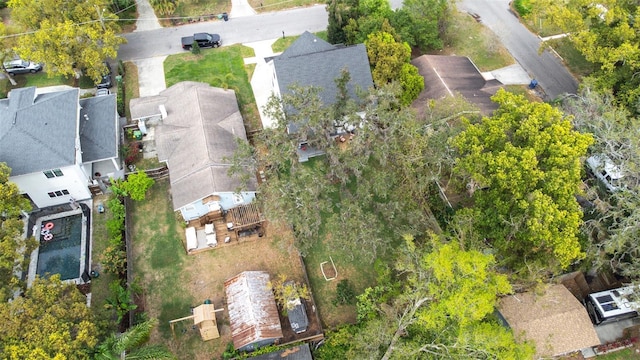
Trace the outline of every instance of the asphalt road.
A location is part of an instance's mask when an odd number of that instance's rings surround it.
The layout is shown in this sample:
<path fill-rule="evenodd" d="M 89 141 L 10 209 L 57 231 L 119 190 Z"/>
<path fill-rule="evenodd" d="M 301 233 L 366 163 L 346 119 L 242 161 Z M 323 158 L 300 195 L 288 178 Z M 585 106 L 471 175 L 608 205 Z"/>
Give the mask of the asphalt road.
<path fill-rule="evenodd" d="M 317 6 L 260 14 L 246 17 L 230 18 L 227 22 L 219 20 L 189 24 L 175 27 L 129 33 L 123 36 L 128 40 L 127 44 L 120 45 L 117 58 L 125 61 L 142 59 L 185 52 L 181 47 L 180 37 L 188 36 L 198 32 L 207 32 L 220 34 L 224 45 L 252 42 L 277 38 L 283 35 L 298 35 L 306 31 L 314 32 L 326 30 L 328 23 L 327 13 L 324 5 L 315 5 Z"/>
<path fill-rule="evenodd" d="M 539 85 L 544 91 L 548 100 L 554 99 L 566 93 L 576 94 L 578 84 L 576 79 L 570 74 L 560 59 L 548 51 L 539 54 L 538 50 L 540 46 L 541 40 L 522 25 L 514 14 L 509 9 L 509 0 L 460 0 L 457 4 L 459 10 L 479 15 L 482 23 L 493 31 L 500 39 L 503 44 L 520 65 L 528 72 L 530 76 L 538 81 Z"/>

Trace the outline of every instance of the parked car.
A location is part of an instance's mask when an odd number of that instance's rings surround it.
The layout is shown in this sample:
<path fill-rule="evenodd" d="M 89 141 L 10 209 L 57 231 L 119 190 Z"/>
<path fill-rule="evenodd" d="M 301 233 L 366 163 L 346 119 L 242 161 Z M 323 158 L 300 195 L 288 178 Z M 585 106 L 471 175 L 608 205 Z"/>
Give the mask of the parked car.
<path fill-rule="evenodd" d="M 197 42 L 200 48 L 206 48 L 211 47 L 216 48 L 221 46 L 221 40 L 220 35 L 216 34 L 202 33 L 195 33 L 193 36 L 181 37 L 182 48 L 186 50 L 190 50 L 194 42 Z"/>
<path fill-rule="evenodd" d="M 592 155 L 585 161 L 588 168 L 598 180 L 600 180 L 605 187 L 611 192 L 615 192 L 621 190 L 623 186 L 621 181 L 624 175 L 620 168 L 613 163 L 606 155 Z"/>
<path fill-rule="evenodd" d="M 98 88 L 96 92 L 96 96 L 103 96 L 108 95 L 110 94 L 110 90 L 107 88 Z"/>
<path fill-rule="evenodd" d="M 111 81 L 112 75 L 112 71 L 110 66 L 108 62 L 104 63 L 107 69 L 107 74 L 103 75 L 101 81 L 95 85 L 99 89 L 106 89 L 112 87 L 112 79 Z"/>
<path fill-rule="evenodd" d="M 42 65 L 38 63 L 34 63 L 29 61 L 18 59 L 16 60 L 8 61 L 3 64 L 7 72 L 12 75 L 16 74 L 31 73 L 35 73 L 42 70 Z"/>

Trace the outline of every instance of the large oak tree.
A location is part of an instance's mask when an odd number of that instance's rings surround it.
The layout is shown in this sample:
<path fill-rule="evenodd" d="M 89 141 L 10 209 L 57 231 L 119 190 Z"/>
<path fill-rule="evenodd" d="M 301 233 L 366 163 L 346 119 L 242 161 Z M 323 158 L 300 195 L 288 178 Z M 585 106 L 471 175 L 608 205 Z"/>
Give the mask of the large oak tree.
<path fill-rule="evenodd" d="M 522 272 L 523 276 L 534 275 L 539 271 L 554 272 L 567 267 L 584 256 L 579 241 L 578 236 L 582 213 L 574 195 L 580 192 L 582 162 L 588 147 L 592 142 L 592 136 L 574 131 L 570 118 L 566 118 L 561 111 L 545 103 L 530 102 L 520 95 L 515 95 L 501 90 L 493 98 L 500 106 L 491 117 L 484 117 L 479 123 L 469 124 L 468 128 L 452 140 L 459 152 L 456 169 L 468 182 L 468 187 L 473 193 L 473 220 L 480 236 L 494 248 L 500 262 Z"/>
<path fill-rule="evenodd" d="M 107 58 L 116 58 L 118 46 L 126 41 L 119 35 L 120 29 L 116 16 L 110 12 L 109 2 L 102 0 L 70 1 L 60 0 L 9 0 L 8 4 L 11 9 L 12 20 L 23 28 L 25 34 L 19 37 L 14 50 L 21 58 L 45 64 L 45 71 L 50 75 L 77 76 L 79 69 L 98 83 L 106 70 L 103 63 Z"/>
<path fill-rule="evenodd" d="M 33 237 L 23 237 L 24 224 L 23 217 L 26 211 L 30 211 L 31 208 L 28 200 L 22 196 L 16 184 L 9 181 L 10 169 L 5 163 L 0 163 L 0 283 L 0 302 L 4 302 L 11 296 L 12 292 L 18 289 L 20 285 L 20 279 L 15 275 L 21 271 L 27 271 L 27 261 L 24 255 L 29 253 L 34 249 L 37 244 Z"/>

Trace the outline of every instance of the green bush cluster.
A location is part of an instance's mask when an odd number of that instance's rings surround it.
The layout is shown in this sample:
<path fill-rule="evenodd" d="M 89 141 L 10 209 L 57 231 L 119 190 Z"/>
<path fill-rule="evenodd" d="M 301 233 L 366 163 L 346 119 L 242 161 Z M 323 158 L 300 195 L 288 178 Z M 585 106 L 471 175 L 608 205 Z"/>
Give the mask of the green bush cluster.
<path fill-rule="evenodd" d="M 113 216 L 108 220 L 106 224 L 109 240 L 109 244 L 101 256 L 101 262 L 104 270 L 112 274 L 121 275 L 125 274 L 126 268 L 126 247 L 122 236 L 125 225 L 125 208 L 119 197 L 115 196 L 106 203 Z"/>
<path fill-rule="evenodd" d="M 118 73 L 121 78 L 116 78 L 117 92 L 117 111 L 120 116 L 125 116 L 126 112 L 125 111 L 125 94 L 124 81 L 123 79 L 125 75 L 125 68 L 124 63 L 120 60 L 118 63 Z"/>
<path fill-rule="evenodd" d="M 336 296 L 333 302 L 334 305 L 350 305 L 355 303 L 356 297 L 355 291 L 352 285 L 346 278 L 337 283 L 336 290 Z"/>
<path fill-rule="evenodd" d="M 515 9 L 521 17 L 525 17 L 527 15 L 531 12 L 531 5 L 530 0 L 514 0 L 513 5 Z"/>

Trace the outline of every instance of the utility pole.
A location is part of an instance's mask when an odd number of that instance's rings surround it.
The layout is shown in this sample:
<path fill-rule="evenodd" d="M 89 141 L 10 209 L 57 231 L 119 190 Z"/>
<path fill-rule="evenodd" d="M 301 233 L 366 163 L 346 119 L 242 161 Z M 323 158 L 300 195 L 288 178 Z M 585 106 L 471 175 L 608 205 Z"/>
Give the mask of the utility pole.
<path fill-rule="evenodd" d="M 103 31 L 107 31 L 106 30 L 103 17 L 102 14 L 103 16 L 104 9 L 103 12 L 100 12 L 99 7 L 96 5 L 94 5 L 94 9 L 95 8 L 98 15 L 98 18 L 101 24 Z"/>

